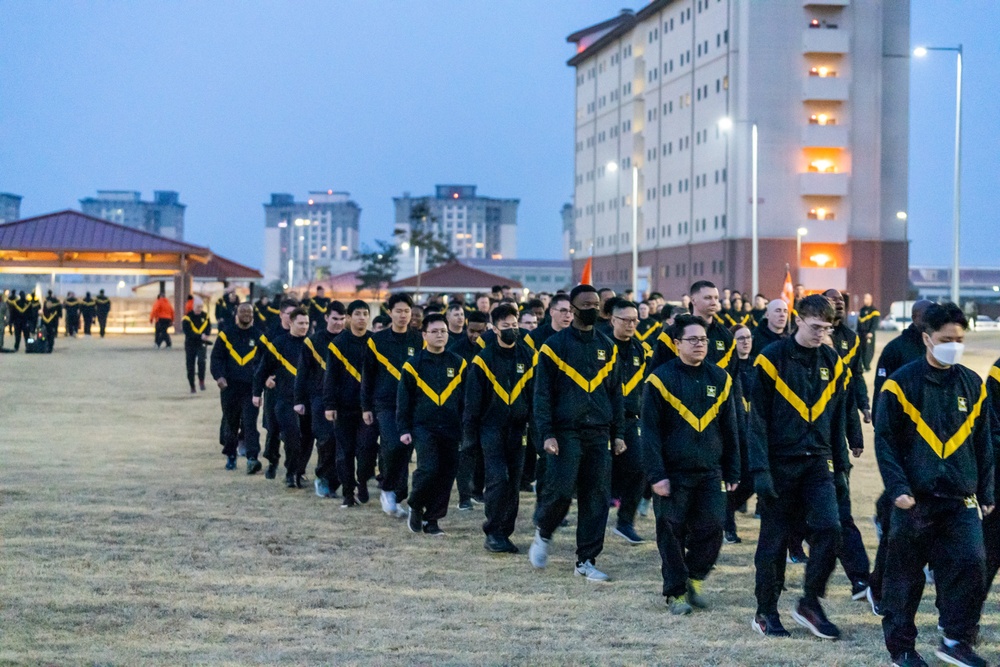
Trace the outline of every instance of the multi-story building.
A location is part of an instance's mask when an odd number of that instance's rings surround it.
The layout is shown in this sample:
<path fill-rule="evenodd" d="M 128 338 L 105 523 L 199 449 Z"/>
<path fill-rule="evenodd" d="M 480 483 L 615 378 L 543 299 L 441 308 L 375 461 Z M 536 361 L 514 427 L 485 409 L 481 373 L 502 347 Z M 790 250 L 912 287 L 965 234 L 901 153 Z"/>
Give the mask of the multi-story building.
<path fill-rule="evenodd" d="M 520 283 L 527 292 L 547 292 L 552 294 L 561 289 L 567 289 L 574 286 L 571 262 L 564 260 L 523 259 L 465 259 L 462 263 L 477 269 Z"/>
<path fill-rule="evenodd" d="M 9 222 L 20 219 L 20 205 L 22 198 L 21 196 L 8 193 L 0 193 L 0 223 Z"/>
<path fill-rule="evenodd" d="M 903 297 L 907 287 L 905 225 L 896 217 L 907 205 L 909 0 L 655 0 L 636 13 L 628 12 L 568 36 L 578 53 L 568 62 L 576 71 L 575 224 L 574 268 L 577 276 L 585 259 L 593 257 L 594 282 L 623 288 L 631 284 L 632 244 L 638 247 L 639 276 L 648 275 L 651 288 L 677 299 L 699 278 L 744 291 L 753 289 L 753 172 L 756 163 L 759 291 L 777 296 L 787 267 L 808 290 L 835 288 L 874 293 L 880 304 Z M 758 135 L 756 162 L 752 151 L 754 131 Z"/>
<path fill-rule="evenodd" d="M 179 193 L 171 191 L 154 191 L 153 201 L 142 201 L 140 191 L 98 190 L 96 197 L 90 197 L 79 200 L 82 213 L 177 240 L 183 240 L 184 232 L 184 216 L 186 205 L 179 202 Z"/>
<path fill-rule="evenodd" d="M 355 259 L 358 252 L 359 224 L 361 209 L 350 197 L 349 193 L 326 190 L 310 192 L 307 201 L 296 202 L 293 195 L 280 193 L 272 194 L 270 203 L 265 205 L 265 246 L 264 269 L 265 281 L 279 280 L 287 285 L 298 285 L 316 280 L 327 270 L 331 276 L 357 269 L 359 264 Z"/>
<path fill-rule="evenodd" d="M 518 199 L 501 199 L 477 195 L 476 185 L 437 185 L 433 196 L 412 197 L 407 193 L 393 199 L 395 207 L 395 221 L 394 236 L 401 247 L 399 279 L 412 275 L 415 268 L 414 250 L 407 241 L 412 231 L 424 231 L 447 240 L 458 259 L 500 259 L 517 258 L 517 215 Z"/>

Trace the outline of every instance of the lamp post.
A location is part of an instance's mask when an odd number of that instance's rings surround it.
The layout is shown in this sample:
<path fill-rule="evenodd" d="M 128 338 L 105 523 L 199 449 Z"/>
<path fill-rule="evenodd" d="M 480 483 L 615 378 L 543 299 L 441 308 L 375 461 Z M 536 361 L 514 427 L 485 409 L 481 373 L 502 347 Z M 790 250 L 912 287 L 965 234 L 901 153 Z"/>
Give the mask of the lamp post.
<path fill-rule="evenodd" d="M 960 275 L 960 226 L 961 208 L 960 204 L 961 188 L 961 125 L 962 103 L 962 65 L 963 47 L 959 43 L 956 47 L 919 47 L 913 50 L 913 55 L 917 57 L 925 57 L 929 51 L 947 51 L 956 53 L 956 104 L 953 188 L 954 192 L 953 209 L 953 256 L 951 282 L 951 301 L 960 306 Z"/>
<path fill-rule="evenodd" d="M 804 227 L 799 227 L 796 231 L 796 261 L 797 271 L 796 276 L 797 282 L 802 283 L 801 272 L 802 265 L 801 258 L 801 251 L 802 237 L 808 234 L 808 229 Z"/>
<path fill-rule="evenodd" d="M 759 201 L 758 192 L 758 166 L 759 162 L 758 143 L 758 126 L 755 121 L 747 120 L 734 120 L 728 117 L 724 117 L 718 121 L 719 129 L 725 132 L 729 131 L 735 123 L 747 123 L 751 125 L 751 226 L 752 248 L 751 276 L 752 286 L 751 293 L 759 294 L 759 241 L 758 208 Z"/>

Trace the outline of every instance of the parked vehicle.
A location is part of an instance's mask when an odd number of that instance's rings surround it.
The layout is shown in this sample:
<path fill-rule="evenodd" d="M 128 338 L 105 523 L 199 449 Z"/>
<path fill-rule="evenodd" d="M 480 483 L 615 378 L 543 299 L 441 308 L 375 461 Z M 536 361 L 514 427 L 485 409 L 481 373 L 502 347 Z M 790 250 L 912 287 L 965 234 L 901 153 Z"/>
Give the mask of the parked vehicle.
<path fill-rule="evenodd" d="M 984 315 L 978 315 L 973 322 L 973 329 L 976 331 L 996 331 L 1000 330 L 1000 321 L 996 321 Z"/>

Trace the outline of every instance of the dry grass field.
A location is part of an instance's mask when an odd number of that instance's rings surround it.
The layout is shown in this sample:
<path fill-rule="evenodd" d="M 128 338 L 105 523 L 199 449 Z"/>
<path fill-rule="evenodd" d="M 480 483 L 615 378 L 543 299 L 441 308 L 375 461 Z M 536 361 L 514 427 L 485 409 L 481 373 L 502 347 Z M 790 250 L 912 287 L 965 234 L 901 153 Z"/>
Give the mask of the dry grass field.
<path fill-rule="evenodd" d="M 112 336 L 106 339 L 58 340 L 55 355 L 0 355 L 0 664 L 5 665 L 410 665 L 886 665 L 879 622 L 865 604 L 850 602 L 848 582 L 839 568 L 832 580 L 826 609 L 846 634 L 842 642 L 822 642 L 794 624 L 788 612 L 801 585 L 802 566 L 789 566 L 789 589 L 780 603 L 792 640 L 766 640 L 751 630 L 755 520 L 739 515 L 742 545 L 726 546 L 707 586 L 713 609 L 680 619 L 668 615 L 660 595 L 659 562 L 654 542 L 632 548 L 609 534 L 599 565 L 615 578 L 611 584 L 595 585 L 573 576 L 573 530 L 557 533 L 549 568 L 534 572 L 526 558 L 534 501 L 525 494 L 515 542 L 523 548 L 520 556 L 493 556 L 482 550 L 481 513 L 451 511 L 443 523 L 447 538 L 410 535 L 403 522 L 384 517 L 376 501 L 352 510 L 339 509 L 339 501 L 318 499 L 311 490 L 289 491 L 278 481 L 224 471 L 218 443 L 219 404 L 215 387 L 197 396 L 188 395 L 181 349 L 157 351 L 147 336 Z M 881 485 L 870 447 L 853 472 L 855 513 L 872 556 L 875 540 L 869 518 Z M 972 335 L 967 364 L 983 372 L 1000 352 L 1000 335 Z M 927 657 L 937 640 L 931 593 L 921 609 L 919 647 Z M 995 660 L 1000 652 L 996 603 L 991 602 L 983 633 L 985 655 Z M 652 517 L 637 521 L 639 533 L 653 538 Z"/>

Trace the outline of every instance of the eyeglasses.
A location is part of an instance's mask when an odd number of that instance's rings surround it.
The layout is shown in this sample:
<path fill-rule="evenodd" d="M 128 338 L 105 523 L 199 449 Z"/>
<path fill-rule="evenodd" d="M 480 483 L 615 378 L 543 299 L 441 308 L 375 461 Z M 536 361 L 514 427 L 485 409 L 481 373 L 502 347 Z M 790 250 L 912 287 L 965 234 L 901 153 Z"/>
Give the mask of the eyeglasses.
<path fill-rule="evenodd" d="M 682 338 L 680 340 L 694 346 L 702 346 L 707 345 L 709 341 L 709 337 L 688 337 Z"/>
<path fill-rule="evenodd" d="M 813 333 L 821 334 L 824 333 L 829 333 L 833 330 L 833 325 L 826 323 L 820 324 L 816 324 L 808 323 L 808 326 Z"/>
<path fill-rule="evenodd" d="M 626 318 L 618 316 L 612 316 L 616 319 L 620 320 L 626 324 L 637 325 L 640 319 L 636 318 Z"/>
<path fill-rule="evenodd" d="M 747 342 L 752 341 L 752 336 L 747 335 L 749 336 L 738 336 L 734 339 L 739 342 Z"/>

